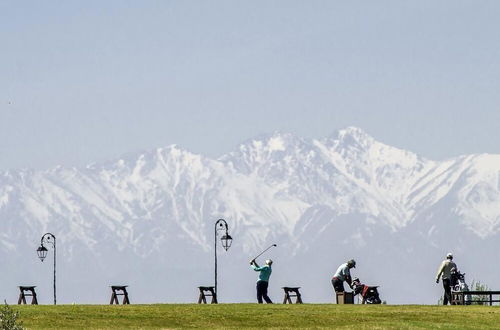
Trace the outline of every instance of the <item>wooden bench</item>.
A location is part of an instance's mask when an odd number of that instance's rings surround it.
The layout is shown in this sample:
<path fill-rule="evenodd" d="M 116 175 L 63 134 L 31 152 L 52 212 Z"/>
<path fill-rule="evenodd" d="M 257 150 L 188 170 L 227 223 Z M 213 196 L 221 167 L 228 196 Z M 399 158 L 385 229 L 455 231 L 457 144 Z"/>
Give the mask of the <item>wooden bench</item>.
<path fill-rule="evenodd" d="M 293 304 L 291 297 L 296 297 L 296 304 L 301 304 L 303 303 L 301 297 L 301 295 L 299 291 L 300 287 L 282 287 L 282 288 L 284 291 L 284 297 L 283 304 L 285 304 L 288 302 L 289 304 Z"/>
<path fill-rule="evenodd" d="M 18 304 L 27 304 L 26 301 L 26 297 L 27 297 L 31 296 L 32 298 L 31 304 L 36 305 L 38 305 L 37 296 L 35 290 L 35 286 L 19 286 L 20 292 L 19 298 L 18 300 Z"/>
<path fill-rule="evenodd" d="M 468 291 L 458 292 L 452 291 L 451 304 L 456 305 L 466 305 L 466 303 L 475 304 L 488 304 L 491 306 L 495 303 L 500 303 L 500 295 L 500 291 Z M 487 299 L 474 301 L 473 296 L 486 296 Z M 465 301 L 465 296 L 470 295 L 472 299 L 469 301 Z M 494 299 L 494 296 L 499 296 L 497 299 Z"/>
<path fill-rule="evenodd" d="M 112 292 L 110 303 L 111 304 L 116 303 L 117 305 L 119 304 L 118 297 L 119 295 L 123 295 L 124 296 L 123 299 L 122 304 L 130 304 L 130 303 L 127 290 L 126 288 L 129 286 L 111 286 Z M 119 292 L 120 290 L 121 292 L 121 293 Z"/>
<path fill-rule="evenodd" d="M 211 302 L 211 304 L 218 304 L 214 286 L 204 287 L 206 286 L 199 286 L 200 296 L 199 294 L 198 304 L 201 304 L 202 302 L 205 304 L 207 303 L 206 298 L 207 296 L 211 296 L 212 297 Z"/>

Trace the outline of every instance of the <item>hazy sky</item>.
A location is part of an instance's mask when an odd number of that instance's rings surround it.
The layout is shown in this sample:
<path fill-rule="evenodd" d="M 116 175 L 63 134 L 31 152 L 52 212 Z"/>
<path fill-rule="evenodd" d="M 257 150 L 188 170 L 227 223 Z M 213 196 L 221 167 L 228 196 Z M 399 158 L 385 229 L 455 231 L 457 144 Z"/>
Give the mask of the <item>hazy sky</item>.
<path fill-rule="evenodd" d="M 346 126 L 358 126 L 379 140 L 436 159 L 467 153 L 500 152 L 500 1 L 401 1 L 313 1 L 234 1 L 123 1 L 20 1 L 0 0 L 0 170 L 11 168 L 48 168 L 57 164 L 78 166 L 117 157 L 123 153 L 175 144 L 192 151 L 214 157 L 229 151 L 248 138 L 278 130 L 310 138 L 320 138 Z"/>

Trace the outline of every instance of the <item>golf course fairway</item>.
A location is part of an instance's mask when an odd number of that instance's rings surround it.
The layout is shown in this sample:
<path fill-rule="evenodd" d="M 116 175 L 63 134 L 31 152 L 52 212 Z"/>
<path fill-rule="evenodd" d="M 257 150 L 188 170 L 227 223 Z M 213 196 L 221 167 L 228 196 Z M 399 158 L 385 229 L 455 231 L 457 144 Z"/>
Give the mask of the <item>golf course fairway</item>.
<path fill-rule="evenodd" d="M 357 329 L 404 329 L 421 328 L 456 329 L 500 328 L 500 306 L 446 306 L 414 305 L 346 305 L 324 304 L 285 305 L 231 304 L 208 305 L 186 304 L 152 304 L 150 305 L 60 305 L 56 306 L 46 305 L 24 305 L 11 307 L 20 313 L 19 319 L 27 329 L 157 329 L 180 328 L 223 328 L 227 329 L 246 328 L 334 328 Z"/>

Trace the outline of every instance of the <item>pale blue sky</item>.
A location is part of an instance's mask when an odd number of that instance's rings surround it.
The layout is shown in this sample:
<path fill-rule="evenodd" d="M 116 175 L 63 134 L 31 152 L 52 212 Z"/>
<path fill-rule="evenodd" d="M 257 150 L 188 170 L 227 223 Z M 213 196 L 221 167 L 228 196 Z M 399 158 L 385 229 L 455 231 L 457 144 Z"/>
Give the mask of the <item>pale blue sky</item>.
<path fill-rule="evenodd" d="M 500 1 L 372 1 L 234 1 L 18 1 L 0 0 L 0 170 L 11 168 L 48 168 L 57 164 L 78 166 L 117 157 L 124 153 L 176 144 L 191 151 L 214 157 L 229 151 L 245 139 L 279 130 L 310 138 L 320 138 L 346 126 L 358 126 L 385 143 L 411 150 L 430 158 L 441 159 L 465 153 L 500 152 Z"/>

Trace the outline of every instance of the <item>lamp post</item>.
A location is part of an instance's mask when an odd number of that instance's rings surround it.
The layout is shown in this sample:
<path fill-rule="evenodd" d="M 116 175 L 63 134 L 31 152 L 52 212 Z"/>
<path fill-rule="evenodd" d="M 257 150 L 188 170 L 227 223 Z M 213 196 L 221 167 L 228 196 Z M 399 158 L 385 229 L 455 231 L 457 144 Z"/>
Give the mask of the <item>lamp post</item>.
<path fill-rule="evenodd" d="M 218 230 L 224 230 L 225 228 L 225 234 L 221 237 L 221 241 L 223 248 L 227 251 L 231 245 L 232 243 L 232 237 L 229 235 L 227 222 L 223 219 L 220 219 L 216 221 L 215 226 L 214 238 L 215 244 L 214 242 L 215 258 L 215 294 L 218 300 L 217 291 L 217 234 Z"/>
<path fill-rule="evenodd" d="M 42 236 L 41 240 L 41 244 L 39 248 L 37 249 L 37 253 L 40 260 L 43 262 L 46 256 L 48 251 L 44 244 L 48 244 L 52 245 L 54 252 L 54 268 L 53 285 L 54 301 L 54 305 L 56 305 L 56 238 L 53 234 L 49 233 L 47 233 Z"/>

